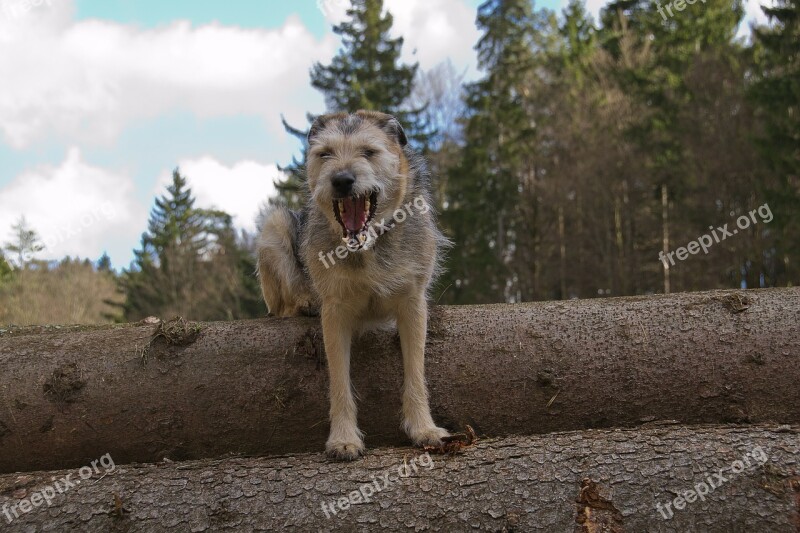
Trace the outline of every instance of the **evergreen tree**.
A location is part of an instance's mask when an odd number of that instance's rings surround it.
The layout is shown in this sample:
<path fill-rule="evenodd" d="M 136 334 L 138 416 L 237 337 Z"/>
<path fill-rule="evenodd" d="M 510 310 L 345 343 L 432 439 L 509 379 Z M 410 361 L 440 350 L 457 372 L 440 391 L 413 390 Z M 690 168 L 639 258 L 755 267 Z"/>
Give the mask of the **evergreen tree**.
<path fill-rule="evenodd" d="M 257 248 L 255 237 L 242 230 L 234 245 L 237 252 L 236 262 L 241 284 L 238 300 L 239 318 L 258 318 L 266 315 L 266 308 L 261 289 L 260 283 L 256 275 L 257 266 L 256 262 Z"/>
<path fill-rule="evenodd" d="M 530 294 L 520 294 L 519 281 L 531 278 L 532 262 L 528 254 L 532 253 L 536 236 L 532 222 L 535 218 L 536 203 L 519 203 L 520 193 L 529 198 L 536 181 L 536 139 L 539 126 L 535 110 L 528 104 L 537 70 L 544 59 L 542 37 L 551 33 L 553 21 L 540 13 L 534 13 L 530 0 L 487 0 L 478 8 L 477 25 L 485 33 L 476 46 L 480 67 L 486 71 L 486 77 L 466 87 L 466 120 L 464 130 L 464 144 L 460 164 L 450 172 L 443 220 L 457 245 L 450 255 L 448 274 L 452 287 L 448 292 L 448 301 L 461 304 L 467 299 L 471 302 L 487 302 L 530 298 Z M 531 288 L 525 287 L 522 292 L 529 293 Z"/>
<path fill-rule="evenodd" d="M 540 264 L 558 264 L 558 268 L 540 274 L 538 297 L 563 299 L 578 294 L 594 294 L 601 283 L 599 279 L 588 287 L 579 276 L 591 261 L 590 242 L 587 238 L 587 213 L 591 212 L 599 193 L 606 193 L 614 189 L 608 174 L 595 167 L 590 180 L 586 176 L 586 160 L 596 160 L 599 151 L 609 149 L 603 140 L 608 138 L 607 130 L 603 131 L 605 115 L 602 104 L 612 93 L 611 86 L 601 90 L 597 82 L 598 35 L 591 18 L 580 0 L 571 0 L 563 12 L 563 19 L 558 29 L 558 44 L 549 67 L 552 72 L 553 88 L 545 97 L 550 102 L 553 117 L 548 133 L 552 148 L 542 165 L 549 178 L 538 190 L 543 208 L 537 222 L 538 231 L 547 234 L 541 238 L 536 261 Z M 618 102 L 616 112 L 621 116 L 623 111 Z M 613 178 L 618 179 L 620 173 L 614 173 Z"/>
<path fill-rule="evenodd" d="M 11 279 L 13 271 L 11 266 L 6 260 L 1 249 L 0 252 L 0 285 L 1 285 L 7 282 Z"/>
<path fill-rule="evenodd" d="M 696 127 L 680 120 L 681 111 L 690 106 L 695 96 L 686 83 L 692 68 L 710 55 L 721 54 L 733 62 L 737 53 L 732 43 L 744 12 L 741 0 L 708 0 L 701 5 L 687 5 L 686 11 L 661 14 L 653 6 L 643 17 L 644 38 L 653 42 L 653 63 L 634 74 L 636 81 L 628 87 L 650 106 L 649 119 L 643 122 L 635 132 L 648 156 L 649 175 L 653 198 L 661 198 L 663 251 L 673 247 L 668 236 L 688 232 L 687 224 L 699 213 L 707 213 L 711 205 L 695 204 L 690 195 L 704 178 L 692 157 L 693 147 L 686 143 L 686 128 Z M 669 269 L 665 269 L 664 292 L 670 292 L 673 283 Z M 711 157 L 725 157 L 722 153 Z"/>
<path fill-rule="evenodd" d="M 402 37 L 392 39 L 389 35 L 393 22 L 392 13 L 384 12 L 383 0 L 353 0 L 351 8 L 347 12 L 348 19 L 332 29 L 342 40 L 342 47 L 329 65 L 315 64 L 311 70 L 311 84 L 324 95 L 328 113 L 341 112 L 354 112 L 360 109 L 382 111 L 396 116 L 403 125 L 411 143 L 422 150 L 432 133 L 423 118 L 424 108 L 412 109 L 408 106 L 419 64 L 405 65 L 400 62 L 403 41 Z M 305 150 L 304 145 L 301 162 L 295 159 L 292 164 L 282 169 L 288 174 L 286 181 L 276 184 L 281 200 L 296 207 L 301 202 L 303 193 Z M 291 126 L 284 122 L 287 132 L 296 137 L 304 144 L 307 132 Z M 309 124 L 314 121 L 314 115 L 308 115 Z"/>
<path fill-rule="evenodd" d="M 604 48 L 611 53 L 614 58 L 619 58 L 622 51 L 620 41 L 624 35 L 638 35 L 638 44 L 643 45 L 644 32 L 642 18 L 647 15 L 646 0 L 612 0 L 600 11 L 600 18 L 602 30 L 602 40 Z"/>
<path fill-rule="evenodd" d="M 563 69 L 571 74 L 571 79 L 574 79 L 574 84 L 579 90 L 591 68 L 591 60 L 597 50 L 597 31 L 588 12 L 586 11 L 584 3 L 580 0 L 571 0 L 564 11 L 564 19 L 559 29 L 563 44 L 558 54 L 559 62 Z"/>
<path fill-rule="evenodd" d="M 388 36 L 394 22 L 391 13 L 383 11 L 383 0 L 354 0 L 352 6 L 347 12 L 349 19 L 333 28 L 334 33 L 342 38 L 342 48 L 329 65 L 315 64 L 311 71 L 312 86 L 324 94 L 328 112 L 351 112 L 361 109 L 382 111 L 395 114 L 408 130 L 410 138 L 418 137 L 422 133 L 416 126 L 416 112 L 407 110 L 403 106 L 411 94 L 419 64 L 407 65 L 399 64 L 404 39 L 400 37 L 393 39 Z"/>
<path fill-rule="evenodd" d="M 122 275 L 121 286 L 127 297 L 122 309 L 126 320 L 133 321 L 152 315 L 168 318 L 178 315 L 197 320 L 211 320 L 230 319 L 251 316 L 252 304 L 243 305 L 243 301 L 251 302 L 256 297 L 245 283 L 246 277 L 252 277 L 254 270 L 244 271 L 243 253 L 238 247 L 230 215 L 220 211 L 198 208 L 185 179 L 176 168 L 166 194 L 157 199 L 148 224 L 148 230 L 142 237 L 141 249 L 134 251 L 135 259 L 133 267 Z"/>
<path fill-rule="evenodd" d="M 785 283 L 796 285 L 800 284 L 800 222 L 797 217 L 800 212 L 800 124 L 800 0 L 777 0 L 772 7 L 762 7 L 772 26 L 755 28 L 757 64 L 755 82 L 751 90 L 751 96 L 759 110 L 764 124 L 764 130 L 758 141 L 760 151 L 775 181 L 768 189 L 769 204 L 775 213 L 775 225 L 780 236 L 781 253 L 778 259 L 780 276 Z"/>
<path fill-rule="evenodd" d="M 105 251 L 96 264 L 96 270 L 99 272 L 111 272 L 113 271 L 110 257 L 108 255 Z"/>
<path fill-rule="evenodd" d="M 693 65 L 707 54 L 726 49 L 731 52 L 731 44 L 743 14 L 742 0 L 708 0 L 701 4 L 687 4 L 684 11 L 675 11 L 674 4 L 655 0 L 619 0 L 610 3 L 601 15 L 604 24 L 602 39 L 605 49 L 617 59 L 620 53 L 619 38 L 623 32 L 632 31 L 640 48 L 652 49 L 651 63 L 619 70 L 618 77 L 625 90 L 647 104 L 648 112 L 637 124 L 633 124 L 628 133 L 637 140 L 638 147 L 646 157 L 644 163 L 653 198 L 660 201 L 663 251 L 667 252 L 671 246 L 669 236 L 676 233 L 676 224 L 694 212 L 675 213 L 671 206 L 684 204 L 683 196 L 696 185 L 697 177 L 691 164 L 690 149 L 682 140 L 684 126 L 679 119 L 681 111 L 691 102 L 692 95 L 684 82 Z M 670 292 L 670 271 L 665 268 L 663 288 L 664 292 Z"/>
<path fill-rule="evenodd" d="M 17 222 L 12 227 L 12 241 L 8 242 L 5 247 L 6 251 L 16 255 L 17 265 L 20 268 L 24 268 L 34 259 L 34 255 L 44 249 L 43 245 L 38 234 L 34 229 L 30 227 L 25 217 L 21 216 Z"/>

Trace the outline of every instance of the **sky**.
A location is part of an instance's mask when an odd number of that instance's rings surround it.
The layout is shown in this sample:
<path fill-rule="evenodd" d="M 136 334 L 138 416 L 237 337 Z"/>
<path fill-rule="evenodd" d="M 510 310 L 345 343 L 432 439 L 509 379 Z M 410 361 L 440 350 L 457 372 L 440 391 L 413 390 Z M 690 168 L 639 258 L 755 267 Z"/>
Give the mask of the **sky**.
<path fill-rule="evenodd" d="M 58 259 L 67 255 L 95 260 L 107 252 L 116 268 L 127 267 L 142 236 L 155 196 L 162 194 L 176 166 L 187 178 L 200 206 L 220 208 L 232 214 L 237 227 L 254 232 L 257 210 L 274 192 L 273 181 L 281 176 L 276 165 L 289 163 L 301 146 L 282 129 L 281 117 L 300 128 L 306 126 L 305 114 L 325 112 L 322 96 L 310 87 L 309 68 L 316 62 L 329 63 L 341 43 L 330 27 L 343 19 L 348 0 L 41 0 L 0 0 L 0 246 L 11 239 L 11 226 L 23 214 L 46 246 L 39 259 Z M 395 19 L 394 34 L 405 36 L 404 61 L 418 61 L 424 71 L 448 60 L 471 78 L 479 76 L 473 47 L 480 36 L 473 23 L 479 0 L 384 0 Z M 762 21 L 756 0 L 748 0 L 748 20 Z M 568 0 L 543 0 L 535 5 L 559 11 Z M 596 16 L 606 0 L 588 0 L 587 9 Z"/>

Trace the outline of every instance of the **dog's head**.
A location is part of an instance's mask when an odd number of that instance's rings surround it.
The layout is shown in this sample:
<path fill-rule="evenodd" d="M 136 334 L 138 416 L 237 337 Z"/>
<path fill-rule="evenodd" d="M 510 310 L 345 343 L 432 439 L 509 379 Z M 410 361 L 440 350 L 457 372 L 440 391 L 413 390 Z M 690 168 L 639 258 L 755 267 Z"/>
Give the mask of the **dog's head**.
<path fill-rule="evenodd" d="M 390 219 L 392 214 L 402 203 L 408 184 L 408 163 L 403 153 L 407 139 L 402 127 L 395 117 L 382 113 L 366 111 L 359 111 L 353 114 L 334 114 L 321 116 L 315 120 L 308 134 L 307 174 L 312 200 L 329 221 L 332 230 L 339 233 L 351 251 L 367 248 L 375 237 L 375 231 L 370 231 L 371 224 Z"/>

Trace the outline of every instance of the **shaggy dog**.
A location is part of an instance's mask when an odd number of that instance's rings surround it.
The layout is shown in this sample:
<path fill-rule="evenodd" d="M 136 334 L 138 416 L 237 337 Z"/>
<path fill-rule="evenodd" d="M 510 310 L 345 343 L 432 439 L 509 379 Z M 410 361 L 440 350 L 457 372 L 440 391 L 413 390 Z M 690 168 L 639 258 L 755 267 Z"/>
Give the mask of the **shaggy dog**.
<path fill-rule="evenodd" d="M 395 118 L 383 113 L 360 111 L 353 114 L 321 115 L 308 132 L 307 176 L 308 202 L 299 213 L 283 207 L 273 207 L 265 216 L 258 252 L 259 277 L 265 300 L 272 316 L 290 316 L 321 313 L 324 343 L 330 378 L 330 434 L 325 448 L 330 457 L 352 461 L 364 452 L 362 433 L 357 426 L 357 411 L 350 380 L 350 355 L 353 336 L 380 323 L 395 319 L 401 343 L 404 369 L 403 406 L 403 428 L 416 445 L 438 445 L 447 434 L 431 417 L 424 373 L 424 354 L 428 316 L 427 293 L 439 269 L 440 252 L 448 243 L 437 227 L 430 199 L 430 176 L 423 158 L 409 147 L 404 130 Z"/>

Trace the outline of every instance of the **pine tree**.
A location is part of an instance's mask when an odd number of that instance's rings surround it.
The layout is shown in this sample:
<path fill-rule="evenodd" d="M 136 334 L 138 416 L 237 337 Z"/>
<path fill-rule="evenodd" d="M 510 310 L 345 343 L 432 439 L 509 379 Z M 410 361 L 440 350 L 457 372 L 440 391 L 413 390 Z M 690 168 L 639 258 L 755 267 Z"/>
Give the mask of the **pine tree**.
<path fill-rule="evenodd" d="M 238 298 L 237 308 L 239 309 L 238 318 L 258 318 L 266 315 L 266 308 L 262 293 L 260 284 L 256 275 L 257 266 L 256 262 L 257 248 L 255 237 L 243 230 L 233 244 L 237 253 L 235 259 L 241 285 Z"/>
<path fill-rule="evenodd" d="M 127 297 L 122 309 L 126 320 L 131 321 L 153 315 L 168 318 L 178 315 L 197 320 L 215 320 L 249 317 L 256 297 L 246 285 L 245 278 L 253 275 L 254 269 L 244 272 L 243 252 L 238 248 L 231 216 L 221 211 L 197 208 L 186 178 L 176 169 L 166 194 L 156 199 L 148 225 L 148 231 L 143 234 L 141 249 L 134 251 L 135 260 L 131 269 L 124 272 L 120 284 Z"/>
<path fill-rule="evenodd" d="M 111 272 L 113 271 L 110 257 L 108 255 L 105 251 L 96 264 L 96 270 L 99 272 Z"/>
<path fill-rule="evenodd" d="M 744 13 L 742 2 L 738 0 L 708 0 L 702 4 L 687 5 L 686 11 L 662 14 L 651 8 L 642 18 L 644 37 L 653 43 L 653 63 L 634 74 L 638 79 L 629 88 L 649 104 L 651 111 L 649 118 L 634 134 L 642 140 L 642 147 L 649 155 L 650 178 L 653 198 L 661 198 L 663 250 L 673 247 L 669 237 L 688 232 L 687 223 L 700 213 L 707 213 L 710 206 L 693 202 L 691 191 L 696 191 L 704 176 L 697 171 L 703 167 L 695 165 L 692 155 L 693 147 L 686 143 L 685 128 L 694 126 L 680 122 L 681 111 L 691 105 L 694 95 L 687 85 L 690 72 L 696 64 L 715 54 L 727 55 L 732 62 L 737 52 L 731 44 Z M 665 269 L 664 292 L 670 292 L 673 283 L 669 269 Z M 703 216 L 697 223 L 707 223 Z"/>
<path fill-rule="evenodd" d="M 383 13 L 383 0 L 354 0 L 352 6 L 347 12 L 349 19 L 333 28 L 334 33 L 341 37 L 343 47 L 329 65 L 315 64 L 311 71 L 312 86 L 325 96 L 326 105 L 329 112 L 350 112 L 360 109 L 384 111 L 395 114 L 408 130 L 412 137 L 422 134 L 416 127 L 415 113 L 403 108 L 412 91 L 419 64 L 407 65 L 399 64 L 404 39 L 400 37 L 393 39 L 388 36 L 394 21 L 390 12 Z"/>
<path fill-rule="evenodd" d="M 558 263 L 558 269 L 550 269 L 541 275 L 539 297 L 563 299 L 589 292 L 580 284 L 579 276 L 591 259 L 586 244 L 586 215 L 597 195 L 589 192 L 598 182 L 608 186 L 600 169 L 595 169 L 590 183 L 586 178 L 585 161 L 593 157 L 607 134 L 598 135 L 599 124 L 603 117 L 600 101 L 607 94 L 597 89 L 595 63 L 599 52 L 597 34 L 590 16 L 580 0 L 571 0 L 563 12 L 563 19 L 558 29 L 559 43 L 549 66 L 552 73 L 553 89 L 545 96 L 550 103 L 553 117 L 548 132 L 552 149 L 543 165 L 549 178 L 538 190 L 544 208 L 537 226 L 548 225 L 540 221 L 551 220 L 552 231 L 542 231 L 537 261 L 541 263 Z M 596 292 L 599 283 L 595 283 L 588 294 Z"/>
<path fill-rule="evenodd" d="M 536 71 L 542 60 L 542 37 L 552 33 L 552 20 L 534 12 L 529 0 L 488 0 L 478 8 L 477 25 L 484 33 L 476 47 L 480 67 L 487 72 L 486 77 L 466 87 L 466 120 L 464 130 L 464 147 L 459 165 L 450 172 L 443 220 L 457 245 L 450 255 L 448 274 L 451 285 L 447 300 L 455 303 L 500 301 L 531 298 L 532 287 L 519 288 L 533 276 L 531 257 L 535 240 L 535 203 L 520 202 L 520 194 L 531 199 L 536 179 L 536 139 L 538 127 L 536 112 L 529 104 Z"/>
<path fill-rule="evenodd" d="M 7 282 L 11 279 L 13 271 L 11 266 L 6 260 L 1 249 L 0 252 L 0 285 L 1 285 Z"/>
<path fill-rule="evenodd" d="M 597 31 L 585 6 L 581 0 L 571 0 L 564 11 L 564 19 L 559 29 L 563 44 L 558 56 L 564 71 L 569 71 L 574 82 L 569 85 L 580 89 L 586 77 L 589 73 L 591 60 L 597 49 L 598 44 Z"/>
<path fill-rule="evenodd" d="M 311 70 L 311 85 L 324 95 L 328 113 L 343 112 L 354 112 L 361 109 L 382 111 L 396 116 L 403 125 L 410 142 L 422 150 L 432 134 L 423 117 L 424 108 L 412 109 L 408 106 L 419 64 L 406 65 L 399 62 L 404 40 L 400 37 L 392 39 L 389 35 L 394 20 L 390 12 L 384 12 L 383 0 L 353 0 L 351 8 L 347 12 L 348 19 L 332 29 L 342 40 L 342 47 L 329 65 L 315 64 Z M 303 192 L 305 151 L 304 146 L 301 161 L 294 160 L 292 164 L 282 169 L 288 174 L 286 181 L 276 184 L 281 200 L 293 206 L 301 205 Z M 307 132 L 289 125 L 284 121 L 286 131 L 305 143 Z M 313 122 L 314 116 L 309 114 L 308 121 Z"/>
<path fill-rule="evenodd" d="M 601 36 L 604 48 L 611 53 L 614 58 L 619 58 L 622 51 L 620 41 L 625 34 L 638 36 L 639 44 L 643 44 L 644 32 L 642 19 L 646 14 L 647 9 L 646 0 L 612 0 L 600 11 L 600 19 L 602 30 Z"/>
<path fill-rule="evenodd" d="M 646 156 L 645 165 L 653 199 L 660 201 L 663 250 L 667 252 L 671 245 L 669 235 L 676 233 L 676 223 L 698 211 L 689 209 L 684 213 L 674 213 L 673 206 L 685 205 L 684 197 L 697 183 L 698 178 L 691 163 L 691 149 L 683 141 L 683 126 L 679 119 L 681 112 L 691 101 L 692 95 L 685 83 L 688 74 L 694 65 L 708 54 L 726 50 L 732 52 L 731 44 L 743 14 L 742 0 L 708 0 L 702 3 L 685 4 L 685 11 L 676 11 L 673 3 L 656 0 L 618 0 L 609 4 L 601 16 L 604 23 L 602 41 L 605 49 L 615 58 L 620 57 L 619 37 L 623 32 L 632 31 L 640 48 L 652 49 L 652 61 L 648 64 L 621 70 L 618 74 L 620 82 L 628 92 L 647 105 L 648 113 L 627 132 L 637 140 L 638 147 Z M 664 269 L 663 292 L 670 292 L 670 271 Z"/>
<path fill-rule="evenodd" d="M 302 144 L 300 160 L 293 156 L 292 162 L 288 165 L 284 167 L 279 165 L 279 170 L 285 174 L 285 179 L 274 182 L 278 196 L 269 200 L 269 204 L 284 204 L 296 209 L 305 204 L 305 183 L 306 179 L 305 170 L 305 162 L 307 154 L 307 148 L 306 143 L 308 132 L 292 126 L 282 117 L 282 122 L 286 132 L 297 139 Z M 307 121 L 312 124 L 316 117 L 311 114 L 307 114 Z"/>
<path fill-rule="evenodd" d="M 756 28 L 756 81 L 751 90 L 751 95 L 762 116 L 764 131 L 758 142 L 760 151 L 776 182 L 767 191 L 770 205 L 775 214 L 775 225 L 779 234 L 780 254 L 778 261 L 782 280 L 787 284 L 800 285 L 800 223 L 797 216 L 800 211 L 800 124 L 800 0 L 777 0 L 772 8 L 762 7 L 772 26 Z"/>
<path fill-rule="evenodd" d="M 17 267 L 24 268 L 34 259 L 34 255 L 43 250 L 44 247 L 38 234 L 29 224 L 24 216 L 21 216 L 17 222 L 12 227 L 12 232 L 13 236 L 12 241 L 7 243 L 5 247 L 6 251 L 16 255 Z"/>

